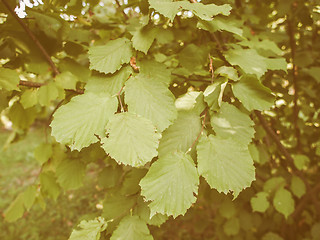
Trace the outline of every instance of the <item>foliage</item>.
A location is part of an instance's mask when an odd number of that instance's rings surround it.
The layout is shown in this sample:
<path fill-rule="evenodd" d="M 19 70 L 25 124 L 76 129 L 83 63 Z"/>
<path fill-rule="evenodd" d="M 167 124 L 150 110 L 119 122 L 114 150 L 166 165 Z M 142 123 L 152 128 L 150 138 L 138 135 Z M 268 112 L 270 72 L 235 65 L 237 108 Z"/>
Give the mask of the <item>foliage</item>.
<path fill-rule="evenodd" d="M 17 3 L 12 0 L 2 0 L 0 6 L 0 106 L 2 123 L 12 123 L 12 132 L 5 146 L 21 141 L 31 133 L 33 128 L 43 128 L 45 136 L 34 150 L 33 164 L 40 166 L 39 174 L 7 205 L 3 215 L 6 222 L 26 220 L 29 211 L 54 208 L 54 201 L 62 201 L 65 196 L 82 195 L 83 201 L 74 200 L 77 210 L 71 209 L 73 230 L 68 239 L 305 239 L 317 239 L 319 235 L 319 162 L 320 158 L 319 117 L 319 39 L 320 3 L 315 0 L 272 0 L 262 1 L 216 0 L 188 1 L 160 0 L 118 1 L 104 0 L 27 2 L 26 18 L 19 18 L 13 10 Z M 33 232 L 35 239 L 43 239 L 43 235 Z M 20 239 L 31 237 L 21 234 Z M 54 227 L 48 231 L 55 235 Z"/>

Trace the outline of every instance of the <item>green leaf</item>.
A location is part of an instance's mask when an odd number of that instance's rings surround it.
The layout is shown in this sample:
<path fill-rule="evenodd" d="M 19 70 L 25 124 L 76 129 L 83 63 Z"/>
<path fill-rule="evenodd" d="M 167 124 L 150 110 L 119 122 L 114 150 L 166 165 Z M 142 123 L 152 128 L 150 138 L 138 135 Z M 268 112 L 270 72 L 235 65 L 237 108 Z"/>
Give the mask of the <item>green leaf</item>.
<path fill-rule="evenodd" d="M 76 84 L 78 80 L 78 77 L 70 72 L 68 71 L 66 71 L 56 76 L 55 81 L 57 85 L 58 86 L 64 89 L 76 89 Z"/>
<path fill-rule="evenodd" d="M 269 179 L 265 182 L 265 183 L 263 187 L 263 191 L 269 193 L 271 193 L 276 190 L 285 186 L 286 184 L 286 180 L 282 177 L 273 177 Z"/>
<path fill-rule="evenodd" d="M 51 102 L 57 99 L 59 95 L 59 92 L 57 87 L 55 83 L 51 82 L 50 83 L 40 87 L 40 88 L 38 91 L 38 100 L 40 105 L 43 106 L 50 106 Z"/>
<path fill-rule="evenodd" d="M 114 169 L 112 166 L 105 167 L 99 174 L 98 181 L 100 187 L 109 188 L 115 187 L 117 185 L 122 173 L 121 169 L 122 168 L 117 165 Z"/>
<path fill-rule="evenodd" d="M 171 0 L 161 0 L 163 1 L 155 0 L 148 0 L 151 8 L 153 8 L 161 14 L 169 18 L 172 22 L 177 13 L 182 10 L 189 10 L 191 11 L 197 16 L 203 20 L 207 20 L 208 21 L 212 20 L 213 16 L 215 16 L 219 14 L 225 15 L 229 15 L 230 13 L 231 8 L 229 4 L 220 5 L 220 6 L 213 4 L 209 4 L 205 5 L 201 3 L 192 3 L 185 1 L 180 1 L 174 2 Z"/>
<path fill-rule="evenodd" d="M 157 34 L 157 28 L 145 26 L 135 32 L 132 38 L 132 44 L 135 49 L 141 51 L 146 54 L 151 46 Z"/>
<path fill-rule="evenodd" d="M 34 186 L 29 186 L 23 193 L 23 197 L 24 205 L 26 210 L 29 211 L 32 206 L 34 203 L 36 199 L 37 191 L 36 187 Z"/>
<path fill-rule="evenodd" d="M 243 33 L 243 30 L 237 26 L 233 24 L 235 20 L 231 21 L 228 19 L 224 19 L 219 17 L 215 17 L 212 21 L 208 22 L 209 21 L 199 21 L 197 25 L 197 29 L 198 28 L 212 32 L 221 31 L 226 31 L 237 35 L 241 37 L 242 37 Z"/>
<path fill-rule="evenodd" d="M 236 69 L 232 67 L 222 66 L 215 70 L 214 74 L 217 75 L 223 76 L 228 78 L 229 79 L 236 81 L 240 80 L 239 79 L 238 74 Z"/>
<path fill-rule="evenodd" d="M 0 89 L 4 89 L 9 91 L 12 90 L 19 90 L 18 86 L 20 79 L 18 74 L 17 71 L 2 67 L 0 69 Z"/>
<path fill-rule="evenodd" d="M 140 67 L 140 73 L 149 78 L 153 78 L 156 81 L 164 83 L 168 87 L 171 81 L 171 71 L 163 64 L 159 62 L 152 60 L 144 60 L 140 62 L 138 62 L 138 63 Z"/>
<path fill-rule="evenodd" d="M 123 196 L 116 192 L 115 194 L 111 193 L 107 194 L 105 199 L 103 203 L 103 211 L 102 216 L 107 220 L 117 219 L 124 216 L 128 214 L 130 209 L 135 205 L 136 201 L 136 197 L 134 196 Z"/>
<path fill-rule="evenodd" d="M 122 65 L 129 62 L 132 55 L 131 45 L 130 41 L 126 38 L 120 38 L 115 40 L 111 40 L 106 44 L 102 46 L 94 46 L 89 48 L 89 52 L 90 68 L 104 73 L 113 73 L 121 68 Z"/>
<path fill-rule="evenodd" d="M 174 104 L 174 96 L 170 91 L 162 82 L 158 81 L 153 77 L 149 77 L 143 74 L 140 74 L 135 77 L 128 80 L 126 84 L 125 91 L 125 102 L 127 103 L 129 112 L 134 112 L 142 116 L 151 120 L 160 132 L 161 132 L 174 122 L 173 121 L 177 118 L 177 111 Z"/>
<path fill-rule="evenodd" d="M 57 181 L 65 190 L 76 189 L 83 185 L 83 181 L 85 173 L 86 168 L 85 164 L 78 160 L 63 160 L 59 165 L 56 170 Z"/>
<path fill-rule="evenodd" d="M 281 188 L 276 191 L 273 201 L 273 204 L 276 210 L 284 215 L 287 220 L 288 216 L 292 214 L 295 208 L 294 203 L 294 199 L 292 198 L 292 194 L 287 190 L 283 188 Z"/>
<path fill-rule="evenodd" d="M 194 112 L 179 111 L 178 116 L 176 120 L 173 125 L 171 125 L 168 129 L 163 132 L 162 137 L 160 141 L 158 152 L 159 152 L 159 158 L 167 154 L 178 150 L 184 152 L 188 150 L 199 134 L 201 130 L 201 120 L 198 114 Z"/>
<path fill-rule="evenodd" d="M 272 232 L 269 232 L 265 234 L 262 238 L 262 240 L 285 240 L 277 234 Z"/>
<path fill-rule="evenodd" d="M 53 153 L 52 149 L 52 145 L 47 143 L 42 143 L 35 149 L 34 154 L 36 160 L 41 164 L 42 164 L 49 160 Z"/>
<path fill-rule="evenodd" d="M 204 100 L 203 93 L 198 91 L 190 91 L 176 99 L 175 104 L 176 108 L 180 111 L 193 111 L 200 115 L 203 111 L 205 109 L 206 105 L 204 102 Z"/>
<path fill-rule="evenodd" d="M 238 82 L 234 83 L 232 87 L 234 95 L 241 101 L 245 108 L 251 111 L 256 109 L 257 110 L 268 110 L 274 103 L 275 97 L 271 94 L 271 90 L 260 83 L 259 80 L 254 77 L 250 76 L 243 76 Z"/>
<path fill-rule="evenodd" d="M 100 238 L 101 232 L 105 230 L 107 226 L 107 222 L 102 218 L 100 217 L 93 220 L 86 221 L 86 220 L 81 221 L 79 225 L 78 226 L 79 230 L 73 230 L 69 238 L 69 240 L 99 240 Z"/>
<path fill-rule="evenodd" d="M 294 156 L 293 154 L 294 164 L 295 165 L 297 169 L 302 170 L 307 167 L 310 161 L 310 158 L 309 160 L 308 156 L 301 154 L 295 154 Z"/>
<path fill-rule="evenodd" d="M 220 6 L 213 4 L 208 4 L 196 3 L 184 2 L 180 4 L 185 7 L 183 8 L 191 11 L 202 20 L 211 21 L 215 15 L 221 14 L 227 16 L 229 15 L 232 8 L 231 7 L 229 4 L 220 5 Z"/>
<path fill-rule="evenodd" d="M 259 79 L 267 70 L 267 64 L 265 60 L 266 58 L 259 55 L 256 50 L 252 49 L 233 49 L 225 53 L 225 57 L 229 63 L 233 65 L 237 65 L 247 74 L 255 74 Z"/>
<path fill-rule="evenodd" d="M 146 169 L 138 169 L 134 168 L 126 174 L 124 178 L 120 192 L 124 195 L 131 195 L 135 194 L 140 191 L 141 187 L 140 189 L 139 183 L 142 178 L 146 175 L 147 171 Z"/>
<path fill-rule="evenodd" d="M 265 59 L 267 66 L 268 69 L 271 70 L 282 70 L 286 72 L 287 72 L 287 63 L 285 59 L 286 58 L 268 58 L 266 59 Z"/>
<path fill-rule="evenodd" d="M 264 192 L 259 192 L 254 196 L 256 197 L 251 198 L 250 203 L 251 201 L 251 206 L 253 210 L 254 211 L 264 213 L 268 208 L 270 204 L 267 198 L 268 198 L 268 193 Z"/>
<path fill-rule="evenodd" d="M 25 210 L 24 207 L 24 198 L 23 193 L 20 193 L 18 196 L 10 205 L 4 212 L 5 220 L 9 222 L 13 222 L 17 220 L 23 216 Z"/>
<path fill-rule="evenodd" d="M 40 174 L 41 192 L 44 194 L 46 194 L 51 198 L 56 201 L 60 193 L 60 187 L 53 172 L 49 171 L 51 172 L 43 172 Z"/>
<path fill-rule="evenodd" d="M 132 72 L 130 67 L 122 67 L 121 70 L 112 75 L 103 76 L 94 76 L 90 77 L 88 82 L 85 87 L 86 91 L 86 92 L 101 93 L 105 92 L 110 94 L 111 96 L 116 94 L 120 91 L 123 86 L 125 82 L 129 77 Z"/>
<path fill-rule="evenodd" d="M 220 110 L 218 114 L 214 114 L 211 118 L 211 124 L 213 128 L 217 135 L 223 138 L 232 138 L 242 144 L 246 146 L 249 144 L 254 136 L 255 131 L 253 127 L 254 123 L 247 114 L 244 113 L 234 106 L 225 102 L 223 102 L 221 106 Z"/>
<path fill-rule="evenodd" d="M 235 216 L 237 212 L 234 202 L 232 201 L 229 198 L 222 202 L 218 209 L 220 215 L 225 218 L 228 219 L 230 219 Z"/>
<path fill-rule="evenodd" d="M 30 16 L 34 17 L 39 27 L 47 36 L 56 39 L 58 36 L 58 32 L 62 26 L 62 23 L 54 17 L 53 17 L 48 14 L 44 14 L 34 11 L 29 10 L 28 12 L 30 15 Z"/>
<path fill-rule="evenodd" d="M 113 233 L 110 239 L 111 240 L 153 240 L 153 238 L 150 234 L 149 230 L 145 222 L 141 220 L 138 216 L 126 216 L 126 217 L 122 219 L 117 228 Z"/>
<path fill-rule="evenodd" d="M 155 0 L 148 0 L 150 7 L 151 8 L 155 9 L 155 10 L 164 16 L 168 18 L 172 21 L 174 20 L 175 16 L 179 11 L 181 7 L 180 4 L 182 2 L 174 2 L 171 0 L 161 0 L 163 1 Z"/>
<path fill-rule="evenodd" d="M 283 51 L 278 47 L 276 43 L 268 39 L 264 39 L 261 41 L 257 38 L 253 38 L 255 39 L 250 39 L 250 41 L 246 40 L 239 42 L 239 45 L 245 46 L 251 48 L 258 50 L 264 50 L 268 52 L 270 52 L 270 51 L 277 55 L 283 55 Z"/>
<path fill-rule="evenodd" d="M 312 77 L 319 83 L 320 83 L 320 67 L 311 67 L 308 69 L 304 68 L 303 71 L 304 72 L 305 72 Z"/>
<path fill-rule="evenodd" d="M 227 236 L 235 236 L 239 233 L 240 229 L 240 223 L 238 218 L 232 218 L 228 220 L 227 220 L 223 226 L 223 229 Z"/>
<path fill-rule="evenodd" d="M 35 106 L 38 102 L 38 89 L 27 89 L 29 90 L 25 90 L 21 96 L 20 102 L 23 107 L 24 108 L 26 109 Z"/>
<path fill-rule="evenodd" d="M 141 193 L 147 201 L 152 201 L 149 205 L 151 212 L 151 217 L 157 213 L 171 215 L 175 218 L 179 215 L 184 215 L 186 212 L 196 200 L 195 193 L 196 195 L 198 191 L 199 177 L 194 163 L 191 157 L 188 155 L 179 151 L 180 152 L 169 153 L 159 158 L 150 168 L 146 176 L 140 181 Z"/>
<path fill-rule="evenodd" d="M 215 188 L 218 192 L 222 192 L 226 194 L 230 191 L 232 191 L 235 198 L 240 192 L 247 187 L 249 187 L 255 179 L 255 169 L 253 165 L 253 161 L 250 155 L 248 148 L 242 144 L 240 144 L 230 138 L 226 139 L 216 136 L 211 135 L 208 138 L 203 136 L 197 146 L 198 160 L 198 170 L 200 175 L 204 177 L 209 184 L 211 188 Z"/>
<path fill-rule="evenodd" d="M 83 148 L 89 146 L 89 145 L 98 141 L 98 138 L 94 135 L 104 136 L 105 132 L 105 128 L 110 116 L 116 112 L 118 103 L 116 97 L 112 97 L 108 94 L 104 93 L 97 94 L 89 92 L 79 96 L 73 97 L 71 101 L 65 105 L 61 106 L 53 115 L 54 119 L 50 125 L 52 128 L 52 136 L 54 136 L 58 142 L 69 145 L 72 151 L 75 149 L 80 151 Z"/>
<path fill-rule="evenodd" d="M 151 217 L 150 216 L 151 211 L 147 204 L 148 203 L 142 200 L 144 199 L 140 198 L 138 200 L 138 204 L 136 208 L 136 214 L 140 216 L 139 217 L 149 225 L 153 225 L 158 226 L 162 225 L 163 223 L 167 221 L 168 217 L 165 215 L 158 213 Z"/>
<path fill-rule="evenodd" d="M 299 198 L 301 198 L 306 192 L 306 188 L 305 184 L 302 179 L 296 176 L 293 176 L 291 180 L 291 183 L 290 188 L 293 194 Z"/>
<path fill-rule="evenodd" d="M 107 126 L 108 137 L 102 139 L 103 149 L 113 158 L 119 163 L 136 167 L 145 165 L 146 163 L 151 161 L 153 157 L 157 156 L 157 149 L 159 144 L 160 134 L 155 132 L 155 128 L 152 124 L 151 121 L 142 117 L 128 112 L 116 114 L 110 120 Z"/>
<path fill-rule="evenodd" d="M 20 103 L 19 102 L 15 102 L 11 107 L 9 111 L 8 115 L 13 124 L 13 127 L 16 128 L 26 129 L 30 127 L 30 126 L 34 121 L 37 115 L 37 111 L 35 107 L 24 109 Z"/>
<path fill-rule="evenodd" d="M 200 69 L 206 64 L 208 56 L 208 53 L 205 47 L 206 46 L 199 46 L 192 44 L 188 44 L 179 54 L 178 58 L 181 65 L 189 71 L 191 72 L 195 72 L 195 71 Z"/>

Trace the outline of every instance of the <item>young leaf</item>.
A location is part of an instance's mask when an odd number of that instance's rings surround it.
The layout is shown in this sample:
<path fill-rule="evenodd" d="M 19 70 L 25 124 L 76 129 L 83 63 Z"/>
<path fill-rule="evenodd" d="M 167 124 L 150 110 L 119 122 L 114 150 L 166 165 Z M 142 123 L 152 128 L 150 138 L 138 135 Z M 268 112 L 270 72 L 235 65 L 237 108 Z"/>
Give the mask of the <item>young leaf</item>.
<path fill-rule="evenodd" d="M 10 205 L 5 211 L 4 214 L 5 220 L 9 222 L 13 222 L 22 217 L 25 210 L 24 205 L 24 198 L 23 193 L 20 193 L 18 196 Z"/>
<path fill-rule="evenodd" d="M 240 144 L 230 138 L 226 139 L 216 136 L 211 135 L 208 137 L 203 137 L 197 145 L 198 163 L 198 168 L 199 174 L 205 178 L 211 188 L 215 188 L 218 192 L 222 192 L 226 194 L 230 191 L 232 191 L 235 198 L 245 188 L 250 186 L 255 179 L 255 169 L 253 165 L 253 161 L 250 155 L 248 148 L 242 144 Z"/>
<path fill-rule="evenodd" d="M 241 101 L 245 108 L 249 110 L 250 111 L 257 109 L 255 110 L 268 110 L 274 103 L 275 97 L 271 94 L 271 90 L 268 88 L 262 85 L 258 79 L 254 77 L 250 76 L 243 76 L 238 82 L 234 83 L 232 88 L 233 90 L 234 95 Z"/>
<path fill-rule="evenodd" d="M 0 90 L 3 89 L 10 91 L 11 90 L 17 90 L 19 89 L 18 86 L 20 79 L 18 74 L 17 71 L 2 67 L 0 69 Z"/>
<path fill-rule="evenodd" d="M 141 220 L 138 216 L 126 216 L 126 217 L 122 219 L 117 228 L 113 233 L 110 239 L 111 240 L 153 240 L 153 238 L 150 234 L 149 230 L 145 222 Z"/>
<path fill-rule="evenodd" d="M 306 188 L 305 184 L 302 179 L 296 176 L 293 176 L 291 180 L 291 183 L 290 188 L 293 194 L 299 198 L 301 198 L 306 192 Z"/>
<path fill-rule="evenodd" d="M 140 181 L 141 193 L 147 201 L 152 201 L 149 205 L 151 212 L 151 217 L 157 213 L 171 215 L 175 218 L 179 215 L 184 215 L 186 212 L 196 200 L 195 194 L 197 194 L 198 190 L 199 178 L 198 173 L 192 158 L 188 155 L 179 151 L 178 152 L 170 153 L 159 158 L 150 168 L 146 176 Z"/>
<path fill-rule="evenodd" d="M 76 149 L 79 151 L 83 148 L 89 146 L 89 145 L 98 141 L 98 138 L 94 135 L 104 136 L 105 132 L 105 128 L 110 116 L 116 112 L 118 103 L 116 97 L 112 97 L 106 93 L 101 93 L 97 94 L 89 92 L 75 97 L 68 103 L 60 107 L 53 116 L 54 118 L 50 125 L 52 128 L 52 134 L 58 142 L 69 145 L 72 150 Z"/>
<path fill-rule="evenodd" d="M 93 220 L 86 221 L 86 220 L 81 221 L 79 225 L 78 226 L 79 230 L 73 230 L 70 237 L 69 236 L 69 240 L 99 240 L 100 238 L 101 232 L 105 230 L 107 226 L 107 222 L 102 218 L 100 217 Z"/>
<path fill-rule="evenodd" d="M 273 201 L 273 204 L 276 210 L 284 215 L 286 219 L 287 219 L 290 214 L 292 214 L 295 208 L 294 204 L 294 200 L 291 193 L 287 190 L 283 188 L 281 188 L 276 191 Z"/>
<path fill-rule="evenodd" d="M 160 132 L 161 132 L 174 122 L 173 121 L 177 118 L 177 111 L 174 104 L 174 96 L 166 86 L 161 82 L 157 81 L 156 77 L 149 77 L 143 74 L 140 74 L 135 77 L 128 80 L 126 84 L 125 93 L 125 100 L 128 105 L 129 112 L 134 112 L 142 116 L 151 120 Z"/>
<path fill-rule="evenodd" d="M 250 143 L 254 135 L 255 131 L 253 127 L 254 123 L 247 114 L 244 113 L 234 106 L 225 102 L 223 102 L 220 109 L 219 113 L 211 117 L 211 124 L 214 130 L 218 136 L 225 138 L 232 138 L 242 144 L 246 146 Z"/>
<path fill-rule="evenodd" d="M 255 197 L 251 198 L 251 206 L 253 210 L 254 211 L 264 213 L 268 208 L 270 204 L 267 198 L 268 197 L 268 193 L 264 192 L 258 192 Z"/>
<path fill-rule="evenodd" d="M 132 55 L 131 45 L 130 41 L 126 38 L 120 38 L 115 40 L 111 40 L 106 44 L 102 46 L 94 46 L 89 48 L 89 52 L 90 68 L 104 73 L 113 73 L 121 68 L 122 65 L 129 62 Z"/>
<path fill-rule="evenodd" d="M 126 112 L 124 113 L 117 114 L 112 117 L 107 125 L 107 132 L 109 133 L 108 137 L 102 139 L 102 147 L 107 153 L 119 163 L 136 167 L 142 166 L 151 161 L 153 157 L 157 156 L 157 149 L 159 144 L 160 134 L 155 132 L 155 128 L 149 120 L 132 113 Z M 124 147 L 127 149 L 124 151 Z"/>

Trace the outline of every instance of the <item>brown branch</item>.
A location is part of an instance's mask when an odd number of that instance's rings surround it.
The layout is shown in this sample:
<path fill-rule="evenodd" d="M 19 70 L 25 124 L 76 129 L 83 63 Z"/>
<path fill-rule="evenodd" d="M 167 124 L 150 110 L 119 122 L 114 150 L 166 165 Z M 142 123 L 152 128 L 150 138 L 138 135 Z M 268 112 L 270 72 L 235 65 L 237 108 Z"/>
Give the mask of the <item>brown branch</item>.
<path fill-rule="evenodd" d="M 51 67 L 52 70 L 54 74 L 54 76 L 59 74 L 59 71 L 53 62 L 50 56 L 42 45 L 36 37 L 31 31 L 28 27 L 17 15 L 11 8 L 7 1 L 6 0 L 2 0 L 3 3 L 11 14 L 22 27 L 24 29 L 28 36 L 29 36 L 39 49 Z"/>
<path fill-rule="evenodd" d="M 295 131 L 295 135 L 297 140 L 297 149 L 301 148 L 300 147 L 300 131 L 298 125 L 298 116 L 299 112 L 298 103 L 298 88 L 297 81 L 298 69 L 295 63 L 296 41 L 295 43 L 293 24 L 291 20 L 289 20 L 289 16 L 287 16 L 288 20 L 287 21 L 287 26 L 289 38 L 290 38 L 291 58 L 293 66 L 292 73 L 292 80 L 294 91 L 294 97 L 293 118 L 293 122 Z"/>
<path fill-rule="evenodd" d="M 46 83 L 33 82 L 29 81 L 20 80 L 19 85 L 20 86 L 24 86 L 32 88 L 40 88 L 42 86 L 46 85 Z M 84 92 L 84 90 L 80 89 L 65 89 L 65 91 L 70 91 L 74 92 L 78 94 L 83 94 Z"/>
<path fill-rule="evenodd" d="M 26 81 L 20 80 L 19 85 L 19 86 L 23 86 L 35 88 L 38 88 L 46 84 L 43 83 L 40 83 L 36 82 Z"/>
<path fill-rule="evenodd" d="M 128 20 L 129 18 L 126 13 L 122 10 L 123 11 L 121 11 L 125 19 Z M 120 7 L 121 9 L 121 5 L 118 0 L 115 0 L 116 3 L 119 9 Z"/>
<path fill-rule="evenodd" d="M 305 177 L 302 172 L 299 171 L 294 164 L 294 160 L 291 155 L 283 145 L 280 141 L 279 137 L 278 136 L 270 127 L 265 119 L 261 114 L 259 111 L 256 110 L 254 111 L 260 122 L 263 127 L 267 133 L 273 139 L 279 150 L 280 150 L 287 160 L 286 165 L 290 167 L 294 173 L 302 179 L 306 186 L 307 190 L 309 193 L 313 192 L 310 185 Z M 316 209 L 317 214 L 320 214 L 320 204 L 315 195 L 314 194 L 310 194 L 310 198 L 312 201 Z"/>
<path fill-rule="evenodd" d="M 195 0 L 188 0 L 192 3 L 197 3 L 197 1 Z"/>

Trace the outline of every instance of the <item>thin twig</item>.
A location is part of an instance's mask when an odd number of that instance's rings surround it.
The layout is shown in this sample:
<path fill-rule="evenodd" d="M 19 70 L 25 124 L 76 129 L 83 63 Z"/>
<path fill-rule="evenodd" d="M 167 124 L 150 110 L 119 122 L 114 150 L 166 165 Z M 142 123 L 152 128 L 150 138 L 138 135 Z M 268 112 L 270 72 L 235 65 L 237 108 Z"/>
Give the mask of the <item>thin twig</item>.
<path fill-rule="evenodd" d="M 129 18 L 126 13 L 122 10 L 122 13 L 126 20 L 130 19 Z M 121 5 L 118 0 L 115 0 L 116 4 L 117 4 L 118 8 L 121 8 Z"/>
<path fill-rule="evenodd" d="M 297 80 L 298 70 L 296 65 L 295 64 L 295 57 L 296 45 L 294 35 L 293 23 L 290 21 L 288 16 L 287 15 L 288 19 L 287 21 L 288 29 L 288 34 L 290 39 L 291 57 L 293 66 L 292 73 L 292 80 L 294 91 L 294 97 L 293 116 L 293 120 L 296 138 L 297 140 L 297 149 L 301 148 L 300 147 L 300 131 L 298 125 L 298 116 L 299 112 L 298 103 L 298 89 Z"/>
<path fill-rule="evenodd" d="M 7 1 L 6 0 L 2 0 L 3 3 L 11 14 L 17 21 L 20 24 L 27 34 L 33 41 L 39 49 L 51 67 L 52 70 L 54 74 L 54 76 L 59 74 L 60 73 L 58 69 L 53 62 L 50 56 L 42 45 L 36 37 L 28 27 L 17 15 L 11 8 Z"/>
<path fill-rule="evenodd" d="M 19 86 L 23 86 L 35 88 L 38 88 L 46 84 L 43 83 L 40 83 L 36 82 L 26 81 L 20 80 L 19 85 Z"/>
<path fill-rule="evenodd" d="M 194 141 L 190 147 L 187 151 L 186 153 L 189 153 L 192 149 L 199 139 L 204 129 L 205 125 L 205 124 L 207 113 L 209 111 L 205 110 L 204 118 L 203 118 L 201 130 L 198 135 L 196 139 Z"/>
<path fill-rule="evenodd" d="M 285 157 L 287 161 L 285 164 L 289 166 L 295 174 L 301 178 L 306 186 L 308 192 L 310 192 L 312 188 L 305 177 L 302 172 L 299 171 L 296 167 L 294 163 L 294 160 L 291 155 L 287 150 L 282 144 L 278 136 L 270 127 L 265 119 L 261 114 L 259 111 L 256 110 L 254 111 L 260 122 L 263 127 L 267 133 L 274 141 L 278 148 L 282 153 Z M 310 197 L 316 209 L 317 214 L 320 214 L 320 204 L 315 195 L 313 194 L 312 193 Z"/>
<path fill-rule="evenodd" d="M 24 86 L 32 88 L 40 88 L 42 86 L 46 85 L 46 83 L 33 82 L 29 81 L 20 80 L 19 85 L 20 86 Z M 70 91 L 74 92 L 78 94 L 83 94 L 84 92 L 84 90 L 80 89 L 65 89 L 65 91 Z"/>

